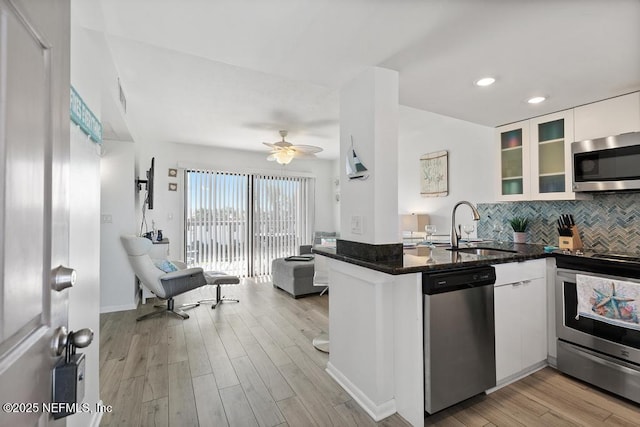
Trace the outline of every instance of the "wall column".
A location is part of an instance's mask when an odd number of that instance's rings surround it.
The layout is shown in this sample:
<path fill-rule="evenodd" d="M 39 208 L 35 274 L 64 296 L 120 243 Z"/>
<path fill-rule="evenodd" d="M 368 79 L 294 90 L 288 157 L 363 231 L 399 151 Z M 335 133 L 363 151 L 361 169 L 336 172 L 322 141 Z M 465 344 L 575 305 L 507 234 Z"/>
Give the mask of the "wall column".
<path fill-rule="evenodd" d="M 373 244 L 398 243 L 398 117 L 399 77 L 398 72 L 382 68 L 372 67 L 347 84 L 340 92 L 340 152 L 341 174 L 340 179 L 341 195 L 340 218 L 340 233 L 341 239 Z M 369 178 L 365 180 L 356 179 L 350 180 L 346 174 L 346 159 L 351 147 L 351 136 L 357 155 L 368 170 Z"/>

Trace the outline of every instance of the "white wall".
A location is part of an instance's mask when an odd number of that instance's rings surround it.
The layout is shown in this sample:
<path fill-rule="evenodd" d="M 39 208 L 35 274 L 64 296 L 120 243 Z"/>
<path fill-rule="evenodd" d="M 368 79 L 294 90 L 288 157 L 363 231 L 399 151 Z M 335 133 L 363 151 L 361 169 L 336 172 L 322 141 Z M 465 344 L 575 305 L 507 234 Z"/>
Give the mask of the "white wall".
<path fill-rule="evenodd" d="M 195 167 L 202 167 L 233 172 L 270 171 L 294 175 L 299 172 L 316 178 L 315 223 L 314 229 L 320 231 L 336 231 L 334 218 L 335 200 L 335 191 L 333 161 L 327 160 L 295 160 L 285 167 L 266 160 L 268 152 L 254 152 L 194 145 L 189 144 L 136 142 L 138 174 L 142 177 L 150 165 L 151 158 L 155 157 L 154 209 L 146 212 L 147 223 L 150 229 L 154 220 L 158 229 L 163 229 L 163 236 L 170 238 L 170 258 L 178 259 L 182 257 L 183 223 L 182 225 L 183 212 L 182 169 L 177 179 L 168 177 L 168 169 L 180 166 Z M 136 196 L 137 227 L 139 231 L 141 221 L 141 200 L 144 195 L 144 190 Z M 175 182 L 179 183 L 177 192 L 168 191 L 168 182 Z"/>
<path fill-rule="evenodd" d="M 70 234 L 69 265 L 77 271 L 77 283 L 69 291 L 69 330 L 77 330 L 90 327 L 94 332 L 94 338 L 91 346 L 79 350 L 86 357 L 85 395 L 84 402 L 88 402 L 93 407 L 99 400 L 99 355 L 100 325 L 99 321 L 100 303 L 99 295 L 100 283 L 100 228 L 99 219 L 100 197 L 100 160 L 96 152 L 95 143 L 88 141 L 84 133 L 72 125 L 71 134 L 70 202 Z M 68 418 L 68 426 L 86 426 L 91 424 L 90 419 L 97 414 L 87 413 L 79 413 Z"/>
<path fill-rule="evenodd" d="M 101 251 L 100 278 L 101 312 L 108 312 L 135 309 L 137 304 L 134 274 L 120 240 L 120 236 L 126 234 L 136 234 L 140 231 L 136 228 L 136 214 L 134 200 L 134 176 L 135 148 L 133 142 L 109 141 L 103 141 L 104 153 L 101 160 L 101 212 L 102 218 L 100 230 L 101 237 L 100 244 Z"/>
<path fill-rule="evenodd" d="M 100 295 L 100 226 L 99 221 L 100 199 L 100 160 L 96 152 L 96 147 L 75 125 L 71 124 L 70 159 L 69 179 L 70 185 L 70 232 L 69 265 L 77 271 L 77 283 L 69 291 L 69 330 L 91 328 L 94 332 L 94 339 L 90 346 L 79 351 L 85 354 L 85 401 L 94 407 L 99 400 L 99 355 L 100 325 L 99 321 Z M 100 71 L 94 40 L 86 31 L 75 25 L 72 16 L 71 41 L 71 83 L 96 116 L 100 118 L 100 83 L 95 77 Z M 79 413 L 67 418 L 67 426 L 87 426 L 97 421 L 97 413 Z"/>
<path fill-rule="evenodd" d="M 399 214 L 414 213 L 429 213 L 432 223 L 436 225 L 438 234 L 448 234 L 451 226 L 451 210 L 458 201 L 467 200 L 475 204 L 493 201 L 497 166 L 494 145 L 494 129 L 464 121 L 408 107 L 400 106 L 398 167 L 399 173 L 398 204 Z M 449 154 L 449 194 L 445 197 L 423 197 L 420 193 L 420 155 L 446 149 Z M 457 212 L 457 223 L 471 222 L 471 214 L 468 207 L 462 205 Z"/>

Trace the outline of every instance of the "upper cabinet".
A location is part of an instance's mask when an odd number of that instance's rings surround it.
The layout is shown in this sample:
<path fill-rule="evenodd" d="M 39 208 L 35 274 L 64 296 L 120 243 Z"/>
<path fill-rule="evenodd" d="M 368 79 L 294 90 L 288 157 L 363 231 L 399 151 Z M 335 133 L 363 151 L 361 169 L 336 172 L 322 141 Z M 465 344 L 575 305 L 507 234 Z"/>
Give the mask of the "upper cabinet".
<path fill-rule="evenodd" d="M 570 200 L 592 198 L 589 193 L 576 193 L 572 191 L 572 176 L 573 170 L 571 150 L 571 142 L 640 131 L 640 91 L 512 124 L 496 128 L 497 139 L 499 174 L 497 193 L 497 199 L 501 201 L 544 200 Z"/>
<path fill-rule="evenodd" d="M 498 163 L 500 166 L 500 173 L 498 187 L 499 200 L 524 200 L 528 198 L 530 193 L 529 128 L 529 122 L 525 121 L 505 126 L 498 128 Z"/>
<path fill-rule="evenodd" d="M 633 93 L 581 106 L 574 109 L 575 130 L 574 141 L 579 141 L 616 135 L 636 131 L 640 131 L 640 92 Z"/>
<path fill-rule="evenodd" d="M 499 151 L 500 179 L 497 199 L 503 201 L 538 200 L 570 200 L 589 197 L 583 193 L 575 193 L 571 190 L 572 176 L 571 145 L 574 127 L 573 110 L 568 110 L 497 128 Z"/>
<path fill-rule="evenodd" d="M 573 141 L 574 119 L 572 110 L 568 110 L 529 120 L 531 152 L 531 199 L 538 200 L 566 200 L 576 198 L 576 194 L 572 190 L 572 166 L 571 145 Z"/>

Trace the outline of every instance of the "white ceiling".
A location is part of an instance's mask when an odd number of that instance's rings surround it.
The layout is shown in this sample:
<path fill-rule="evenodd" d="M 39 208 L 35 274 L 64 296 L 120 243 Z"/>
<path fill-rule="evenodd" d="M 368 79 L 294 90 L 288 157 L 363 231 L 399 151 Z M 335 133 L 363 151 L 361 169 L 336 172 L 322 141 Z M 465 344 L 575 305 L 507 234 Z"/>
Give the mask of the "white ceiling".
<path fill-rule="evenodd" d="M 321 158 L 337 158 L 339 139 L 339 88 L 370 66 L 382 66 L 400 72 L 400 104 L 492 127 L 618 95 L 640 90 L 640 0 L 227 0 L 77 0 L 72 4 L 80 26 L 104 37 L 127 97 L 126 125 L 134 139 L 152 142 L 168 141 L 266 151 L 261 143 L 278 141 L 278 129 L 289 129 L 289 142 L 316 145 L 326 149 Z M 102 109 L 106 130 L 120 127 L 111 107 Z M 476 88 L 472 82 L 487 75 L 497 77 L 497 82 L 489 88 Z M 535 94 L 549 97 L 547 101 L 534 107 L 525 101 Z"/>

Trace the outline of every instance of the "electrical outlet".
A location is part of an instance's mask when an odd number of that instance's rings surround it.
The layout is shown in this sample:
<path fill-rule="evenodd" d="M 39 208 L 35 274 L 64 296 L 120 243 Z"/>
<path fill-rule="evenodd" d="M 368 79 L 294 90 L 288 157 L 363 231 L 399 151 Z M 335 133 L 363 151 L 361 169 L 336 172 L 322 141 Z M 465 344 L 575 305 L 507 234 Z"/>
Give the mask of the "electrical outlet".
<path fill-rule="evenodd" d="M 362 234 L 363 232 L 363 217 L 358 215 L 355 215 L 351 217 L 351 232 L 355 234 Z"/>
<path fill-rule="evenodd" d="M 102 214 L 101 217 L 101 223 L 103 224 L 110 223 L 114 222 L 112 220 L 112 215 L 110 214 Z"/>

